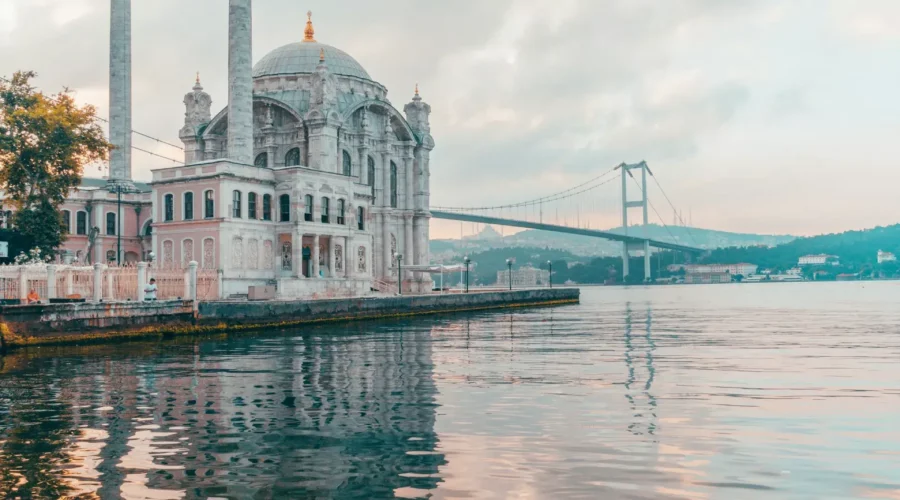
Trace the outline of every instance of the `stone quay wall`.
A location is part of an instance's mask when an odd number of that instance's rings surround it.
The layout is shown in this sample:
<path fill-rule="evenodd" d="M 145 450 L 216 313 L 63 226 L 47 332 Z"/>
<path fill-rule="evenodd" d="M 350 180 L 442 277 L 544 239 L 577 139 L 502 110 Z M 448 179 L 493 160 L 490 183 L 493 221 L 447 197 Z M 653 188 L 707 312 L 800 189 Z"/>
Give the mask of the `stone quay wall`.
<path fill-rule="evenodd" d="M 192 301 L 174 300 L 153 302 L 125 302 L 44 304 L 0 306 L 0 345 L 17 346 L 78 342 L 136 335 L 155 331 L 162 326 L 169 328 L 193 326 L 195 315 Z"/>
<path fill-rule="evenodd" d="M 254 302 L 214 301 L 199 303 L 199 324 L 212 324 L 223 322 L 232 325 L 269 325 L 292 324 L 388 317 L 398 317 L 440 313 L 514 307 L 576 303 L 579 299 L 579 288 L 555 288 L 454 294 L 409 295 L 386 297 L 366 297 L 301 301 L 276 301 Z"/>
<path fill-rule="evenodd" d="M 0 350 L 40 345 L 102 343 L 138 338 L 159 337 L 164 338 L 227 332 L 253 331 L 283 328 L 315 323 L 349 321 L 520 307 L 547 306 L 578 303 L 580 290 L 573 288 L 520 290 L 445 294 L 329 299 L 322 300 L 224 301 L 200 302 L 195 310 L 193 301 L 178 301 L 106 303 L 83 303 L 0 306 Z"/>

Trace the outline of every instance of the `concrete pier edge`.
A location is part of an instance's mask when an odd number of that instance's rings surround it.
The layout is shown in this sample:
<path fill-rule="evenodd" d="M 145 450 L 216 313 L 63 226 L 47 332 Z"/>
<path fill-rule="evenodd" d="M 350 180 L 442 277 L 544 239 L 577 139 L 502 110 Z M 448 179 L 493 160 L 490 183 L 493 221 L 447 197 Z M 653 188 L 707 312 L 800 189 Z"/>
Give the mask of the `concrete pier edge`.
<path fill-rule="evenodd" d="M 375 298 L 338 299 L 282 302 L 217 302 L 200 304 L 201 313 L 190 322 L 185 322 L 183 316 L 173 316 L 173 323 L 139 324 L 96 331 L 67 331 L 64 326 L 59 333 L 46 332 L 40 335 L 30 335 L 25 332 L 11 330 L 5 319 L 0 317 L 0 352 L 30 347 L 99 344 L 158 338 L 165 339 L 228 333 L 249 333 L 269 329 L 281 330 L 306 325 L 363 321 L 496 310 L 544 307 L 578 304 L 580 294 L 578 288 L 555 288 L 550 289 L 492 292 L 431 296 L 410 296 Z M 273 306 L 294 307 L 324 306 L 340 303 L 345 310 L 339 313 L 304 316 L 269 314 Z M 225 307 L 235 310 L 237 305 L 266 312 L 265 316 L 260 318 L 221 315 L 204 317 L 202 311 L 212 306 Z M 354 309 L 354 304 L 376 304 L 380 302 L 387 306 L 370 310 Z M 417 307 L 415 302 L 431 302 Z M 400 300 L 400 306 L 394 305 Z"/>

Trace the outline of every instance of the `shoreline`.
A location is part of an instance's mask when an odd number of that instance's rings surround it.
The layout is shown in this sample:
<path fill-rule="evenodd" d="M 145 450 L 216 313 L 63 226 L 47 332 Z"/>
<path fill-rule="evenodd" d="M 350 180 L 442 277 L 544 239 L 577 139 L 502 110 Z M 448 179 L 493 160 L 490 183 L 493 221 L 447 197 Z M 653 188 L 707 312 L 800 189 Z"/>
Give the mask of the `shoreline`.
<path fill-rule="evenodd" d="M 464 294 L 420 295 L 293 301 L 262 301 L 258 302 L 230 301 L 201 302 L 196 313 L 186 316 L 185 311 L 193 308 L 193 303 L 183 301 L 136 304 L 127 304 L 129 316 L 120 311 L 124 304 L 68 304 L 32 306 L 0 306 L 0 353 L 29 347 L 100 344 L 142 339 L 178 339 L 203 335 L 254 332 L 272 328 L 283 329 L 306 325 L 340 323 L 517 308 L 546 307 L 579 303 L 580 293 L 578 288 L 557 288 L 483 292 Z"/>

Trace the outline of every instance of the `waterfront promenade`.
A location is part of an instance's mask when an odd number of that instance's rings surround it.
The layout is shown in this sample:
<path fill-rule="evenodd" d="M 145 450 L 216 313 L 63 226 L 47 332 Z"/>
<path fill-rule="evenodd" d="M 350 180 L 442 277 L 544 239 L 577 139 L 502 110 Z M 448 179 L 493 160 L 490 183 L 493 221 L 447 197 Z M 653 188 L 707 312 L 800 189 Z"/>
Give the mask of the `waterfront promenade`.
<path fill-rule="evenodd" d="M 0 350 L 32 346 L 113 342 L 129 339 L 154 337 L 167 338 L 225 332 L 238 332 L 299 326 L 306 324 L 374 319 L 497 309 L 545 306 L 577 303 L 581 294 L 577 288 L 550 288 L 449 294 L 436 294 L 279 301 L 238 301 L 228 300 L 199 302 L 196 307 L 192 300 L 176 300 L 155 302 L 81 303 L 0 306 Z"/>

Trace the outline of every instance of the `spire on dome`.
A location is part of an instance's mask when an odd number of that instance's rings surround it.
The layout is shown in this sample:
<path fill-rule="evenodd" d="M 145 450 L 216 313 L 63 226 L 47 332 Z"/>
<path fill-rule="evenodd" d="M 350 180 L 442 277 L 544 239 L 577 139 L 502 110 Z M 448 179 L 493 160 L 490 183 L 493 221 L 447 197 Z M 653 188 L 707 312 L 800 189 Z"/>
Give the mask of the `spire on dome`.
<path fill-rule="evenodd" d="M 200 81 L 200 75 L 199 70 L 196 74 L 195 87 L 194 85 L 193 90 L 198 91 L 203 90 L 203 88 Z"/>
<path fill-rule="evenodd" d="M 420 96 L 418 83 L 416 83 L 415 88 L 415 93 L 413 99 L 414 102 L 418 102 L 422 100 Z"/>
<path fill-rule="evenodd" d="M 315 31 L 311 20 L 312 12 L 308 10 L 307 14 L 308 18 L 304 32 L 304 42 L 316 42 L 315 37 L 314 39 Z"/>
<path fill-rule="evenodd" d="M 323 63 L 325 60 L 325 55 L 324 48 L 321 48 L 320 51 L 319 59 L 320 63 Z"/>

